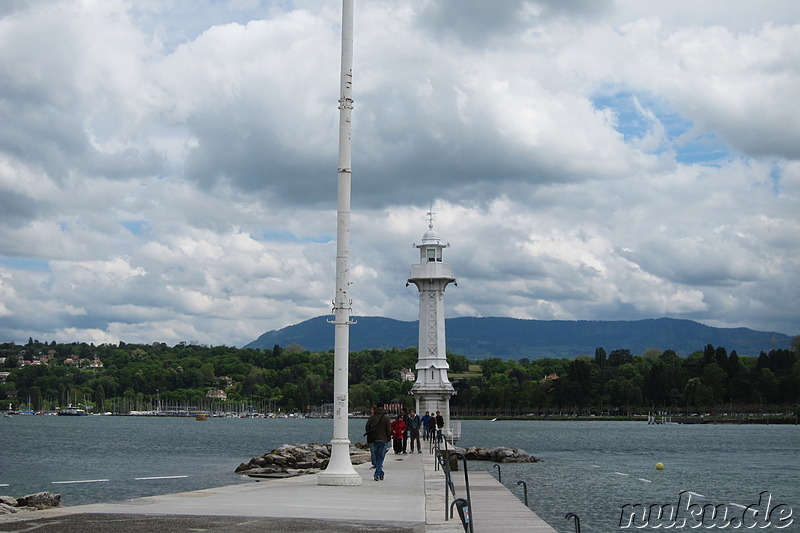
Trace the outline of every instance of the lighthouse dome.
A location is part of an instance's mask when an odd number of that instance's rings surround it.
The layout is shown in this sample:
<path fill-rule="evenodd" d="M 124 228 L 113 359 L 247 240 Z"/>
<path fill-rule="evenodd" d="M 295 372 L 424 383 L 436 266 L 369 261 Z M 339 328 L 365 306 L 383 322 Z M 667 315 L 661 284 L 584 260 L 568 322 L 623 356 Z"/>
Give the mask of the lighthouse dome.
<path fill-rule="evenodd" d="M 431 228 L 423 235 L 423 242 L 431 242 L 433 241 L 438 242 L 440 241 L 440 237 L 438 235 L 436 231 Z"/>

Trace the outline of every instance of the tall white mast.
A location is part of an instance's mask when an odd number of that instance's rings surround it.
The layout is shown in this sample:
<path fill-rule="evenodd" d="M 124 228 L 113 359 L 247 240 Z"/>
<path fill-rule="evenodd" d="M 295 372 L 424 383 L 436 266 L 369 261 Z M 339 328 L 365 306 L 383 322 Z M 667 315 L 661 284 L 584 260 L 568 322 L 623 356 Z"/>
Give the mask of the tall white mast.
<path fill-rule="evenodd" d="M 348 378 L 350 307 L 351 301 L 348 295 L 349 275 L 350 213 L 352 134 L 352 88 L 354 0 L 343 0 L 342 23 L 341 73 L 339 108 L 340 112 L 338 185 L 337 192 L 337 245 L 335 297 L 333 302 L 334 346 L 334 410 L 333 437 L 331 441 L 331 458 L 326 470 L 318 474 L 318 485 L 354 486 L 362 484 L 362 479 L 353 467 L 350 458 L 350 442 L 348 432 Z"/>

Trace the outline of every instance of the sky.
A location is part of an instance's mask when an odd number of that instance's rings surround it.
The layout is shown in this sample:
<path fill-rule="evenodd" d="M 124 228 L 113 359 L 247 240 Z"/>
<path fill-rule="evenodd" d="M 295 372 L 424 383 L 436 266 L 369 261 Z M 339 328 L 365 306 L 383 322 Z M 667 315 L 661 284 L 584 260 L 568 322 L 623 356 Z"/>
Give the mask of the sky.
<path fill-rule="evenodd" d="M 406 283 L 431 211 L 459 285 L 446 288 L 446 316 L 493 316 L 548 320 L 633 320 L 663 317 L 800 335 L 800 4 L 794 0 L 499 0 L 357 0 L 355 4 L 350 268 L 352 315 L 417 320 L 418 292 Z M 265 332 L 331 313 L 335 281 L 341 15 L 339 0 L 7 0 L 0 3 L 0 342 L 177 343 L 242 346 Z"/>

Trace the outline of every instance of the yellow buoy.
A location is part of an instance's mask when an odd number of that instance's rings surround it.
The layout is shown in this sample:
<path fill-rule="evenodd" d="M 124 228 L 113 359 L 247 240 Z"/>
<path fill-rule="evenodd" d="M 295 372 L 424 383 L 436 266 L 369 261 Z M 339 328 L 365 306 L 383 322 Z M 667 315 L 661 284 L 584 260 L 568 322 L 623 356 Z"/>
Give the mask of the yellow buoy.
<path fill-rule="evenodd" d="M 664 470 L 664 464 L 661 462 L 657 462 L 655 466 L 657 470 Z"/>

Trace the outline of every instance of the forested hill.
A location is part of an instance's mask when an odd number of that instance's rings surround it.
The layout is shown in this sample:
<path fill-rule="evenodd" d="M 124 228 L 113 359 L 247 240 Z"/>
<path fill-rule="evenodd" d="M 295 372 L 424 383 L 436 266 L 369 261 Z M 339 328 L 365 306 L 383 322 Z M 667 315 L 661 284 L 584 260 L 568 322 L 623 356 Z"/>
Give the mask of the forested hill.
<path fill-rule="evenodd" d="M 631 321 L 562 321 L 529 320 L 489 317 L 485 318 L 461 317 L 446 320 L 446 338 L 448 351 L 472 359 L 495 357 L 514 360 L 522 358 L 536 359 L 546 357 L 572 357 L 582 354 L 594 354 L 596 348 L 602 347 L 607 350 L 628 349 L 633 354 L 640 354 L 650 348 L 673 350 L 682 356 L 703 350 L 706 345 L 723 346 L 730 351 L 735 350 L 741 355 L 758 355 L 773 348 L 788 348 L 791 338 L 785 334 L 752 330 L 747 328 L 715 328 L 692 321 L 666 318 Z M 409 322 L 380 317 L 352 317 L 358 322 L 350 328 L 350 350 L 405 348 L 418 345 L 418 321 Z M 334 331 L 326 315 L 277 330 L 267 332 L 244 348 L 270 349 L 277 344 L 284 347 L 295 343 L 312 352 L 333 350 Z"/>

